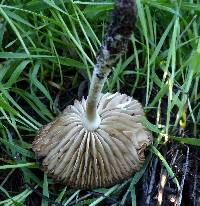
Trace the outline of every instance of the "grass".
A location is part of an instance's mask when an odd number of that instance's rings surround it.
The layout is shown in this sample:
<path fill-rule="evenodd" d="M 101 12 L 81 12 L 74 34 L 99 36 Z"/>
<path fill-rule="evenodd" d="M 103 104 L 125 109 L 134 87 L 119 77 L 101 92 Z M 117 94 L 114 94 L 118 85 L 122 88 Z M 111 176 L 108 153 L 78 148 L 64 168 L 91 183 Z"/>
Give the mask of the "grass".
<path fill-rule="evenodd" d="M 86 94 L 82 88 L 89 81 L 95 61 L 95 55 L 106 31 L 107 13 L 113 9 L 113 1 L 98 1 L 46 0 L 42 1 L 36 0 L 20 0 L 6 1 L 2 0 L 0 4 L 0 175 L 0 205 L 74 205 L 78 206 L 85 205 L 95 206 L 101 203 L 105 205 L 135 205 L 138 201 L 137 187 L 145 172 L 157 156 L 161 162 L 161 167 L 164 167 L 175 183 L 175 187 L 180 189 L 180 179 L 176 177 L 170 164 L 170 160 L 164 151 L 163 146 L 168 148 L 175 143 L 187 144 L 196 147 L 200 146 L 199 134 L 200 122 L 200 41 L 199 31 L 200 27 L 199 21 L 200 1 L 164 1 L 136 0 L 138 15 L 136 32 L 132 35 L 128 52 L 118 63 L 110 77 L 104 89 L 111 92 L 120 91 L 132 95 L 144 105 L 147 118 L 142 121 L 154 134 L 154 145 L 150 148 L 148 157 L 142 169 L 129 180 L 108 189 L 102 188 L 91 191 L 85 191 L 77 190 L 55 184 L 53 180 L 41 172 L 31 149 L 31 144 L 38 129 L 43 125 L 53 120 L 56 115 L 67 105 L 73 103 L 74 99 Z M 180 130 L 184 130 L 184 135 L 180 135 Z"/>

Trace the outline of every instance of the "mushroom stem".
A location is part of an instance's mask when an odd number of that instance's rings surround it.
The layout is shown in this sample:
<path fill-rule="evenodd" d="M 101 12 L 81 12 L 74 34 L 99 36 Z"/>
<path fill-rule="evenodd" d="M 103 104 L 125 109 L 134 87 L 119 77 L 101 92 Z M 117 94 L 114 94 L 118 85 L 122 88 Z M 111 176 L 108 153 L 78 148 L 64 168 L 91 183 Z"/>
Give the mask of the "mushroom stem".
<path fill-rule="evenodd" d="M 113 13 L 110 25 L 108 26 L 108 30 L 101 47 L 97 56 L 97 62 L 95 66 L 90 87 L 89 93 L 86 104 L 86 116 L 83 122 L 86 128 L 93 131 L 98 127 L 101 121 L 97 109 L 100 96 L 102 89 L 107 77 L 116 61 L 118 60 L 122 53 L 124 53 L 126 49 L 128 40 L 133 31 L 134 27 L 135 19 L 135 8 L 133 0 L 116 0 L 116 4 Z"/>
<path fill-rule="evenodd" d="M 111 68 L 104 66 L 103 68 L 101 65 L 97 64 L 94 69 L 93 73 L 90 87 L 86 105 L 86 113 L 85 126 L 90 130 L 95 130 L 99 125 L 101 120 L 97 110 L 98 103 L 100 98 L 100 95 L 107 77 L 111 70 Z"/>

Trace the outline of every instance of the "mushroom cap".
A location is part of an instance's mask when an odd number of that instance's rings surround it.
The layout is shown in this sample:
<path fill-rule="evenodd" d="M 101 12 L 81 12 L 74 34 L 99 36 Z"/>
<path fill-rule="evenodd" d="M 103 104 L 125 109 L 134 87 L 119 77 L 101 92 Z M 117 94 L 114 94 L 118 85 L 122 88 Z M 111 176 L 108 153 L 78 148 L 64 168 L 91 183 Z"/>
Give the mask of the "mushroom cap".
<path fill-rule="evenodd" d="M 140 122 L 140 118 L 144 116 L 143 110 L 141 104 L 126 94 L 115 93 L 115 94 L 107 93 L 101 95 L 98 106 L 98 110 L 101 120 L 99 127 L 93 131 L 88 131 L 83 125 L 83 121 L 86 109 L 86 100 L 79 101 L 75 100 L 74 105 L 69 106 L 52 122 L 43 127 L 38 133 L 32 145 L 33 150 L 38 158 L 42 160 L 43 169 L 50 175 L 57 180 L 61 181 L 67 185 L 78 188 L 94 188 L 111 186 L 129 178 L 135 172 L 140 169 L 145 159 L 144 152 L 145 148 L 152 142 L 152 135 Z"/>

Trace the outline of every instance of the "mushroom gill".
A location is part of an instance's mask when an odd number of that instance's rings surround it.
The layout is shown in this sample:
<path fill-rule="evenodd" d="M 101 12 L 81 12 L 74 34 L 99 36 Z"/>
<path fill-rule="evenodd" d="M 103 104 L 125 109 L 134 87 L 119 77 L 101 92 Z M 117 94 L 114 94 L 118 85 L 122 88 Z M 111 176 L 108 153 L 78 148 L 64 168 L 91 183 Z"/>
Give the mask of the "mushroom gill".
<path fill-rule="evenodd" d="M 33 144 L 33 149 L 39 158 L 44 157 L 43 162 L 44 170 L 60 181 L 74 187 L 81 188 L 88 188 L 107 187 L 128 178 L 141 167 L 144 161 L 144 149 L 151 143 L 152 139 L 151 133 L 146 130 L 140 122 L 140 118 L 144 115 L 142 107 L 140 103 L 127 95 L 118 93 L 113 94 L 112 93 L 101 94 L 99 103 L 97 109 L 102 122 L 97 129 L 90 131 L 84 126 L 83 117 L 86 111 L 86 100 L 84 99 L 80 102 L 76 100 L 73 105 L 68 106 L 58 118 L 53 122 L 45 126 L 38 134 Z"/>

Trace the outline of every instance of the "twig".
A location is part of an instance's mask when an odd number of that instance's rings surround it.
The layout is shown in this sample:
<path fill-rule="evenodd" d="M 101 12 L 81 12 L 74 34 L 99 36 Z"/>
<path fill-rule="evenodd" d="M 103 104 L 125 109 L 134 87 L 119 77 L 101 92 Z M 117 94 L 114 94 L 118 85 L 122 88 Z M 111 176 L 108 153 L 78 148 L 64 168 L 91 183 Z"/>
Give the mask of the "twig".
<path fill-rule="evenodd" d="M 180 188 L 177 198 L 175 205 L 176 206 L 180 206 L 182 201 L 182 194 L 184 186 L 186 176 L 188 172 L 188 168 L 189 160 L 188 162 L 189 156 L 189 147 L 187 146 L 186 162 L 183 164 L 183 172 L 184 170 L 183 176 L 181 182 Z"/>
<path fill-rule="evenodd" d="M 191 200 L 192 198 L 193 204 L 195 206 L 199 206 L 196 204 L 197 198 L 196 200 L 197 196 L 196 198 L 197 185 L 198 171 L 198 163 L 196 158 L 195 163 L 195 171 L 194 178 L 194 182 L 193 189 L 191 197 L 192 196 Z"/>
<path fill-rule="evenodd" d="M 151 175 L 149 173 L 152 171 L 146 170 L 141 181 L 142 184 L 141 193 L 142 194 L 141 198 L 138 199 L 139 202 L 137 203 L 140 205 L 145 205 L 145 202 L 147 198 L 149 189 L 149 182 Z M 152 159 L 151 165 L 153 165 L 153 161 L 154 162 Z"/>
<path fill-rule="evenodd" d="M 170 164 L 170 166 L 173 166 L 174 165 L 178 155 L 179 151 L 178 149 L 177 149 L 173 159 L 172 160 Z"/>
<path fill-rule="evenodd" d="M 152 173 L 149 186 L 148 192 L 147 196 L 148 194 L 145 204 L 146 206 L 150 205 L 151 195 L 151 191 L 152 193 L 153 186 L 155 182 L 156 168 L 157 168 L 158 158 L 156 158 L 153 165 L 152 169 Z"/>
<path fill-rule="evenodd" d="M 160 179 L 160 183 L 159 187 L 158 196 L 157 206 L 161 206 L 162 204 L 163 198 L 164 188 L 166 184 L 167 180 L 167 174 L 165 170 L 164 172 L 160 173 L 162 174 Z"/>

